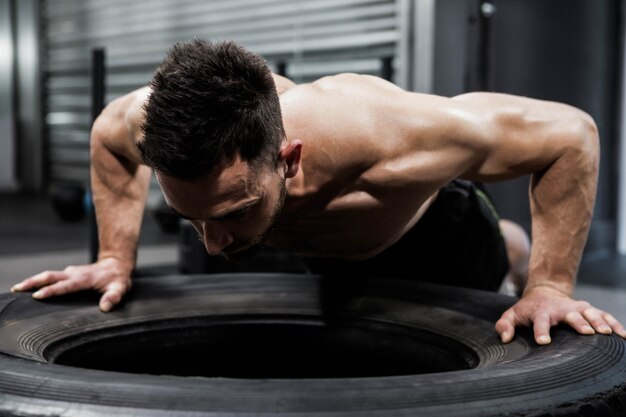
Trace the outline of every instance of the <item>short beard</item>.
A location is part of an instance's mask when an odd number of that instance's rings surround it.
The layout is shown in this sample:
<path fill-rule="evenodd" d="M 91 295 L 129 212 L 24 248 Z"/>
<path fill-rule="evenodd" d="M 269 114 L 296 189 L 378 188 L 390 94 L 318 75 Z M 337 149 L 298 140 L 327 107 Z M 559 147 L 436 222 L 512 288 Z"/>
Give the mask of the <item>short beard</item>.
<path fill-rule="evenodd" d="M 280 183 L 279 195 L 279 199 L 276 205 L 268 228 L 257 238 L 251 241 L 251 243 L 241 250 L 230 254 L 224 251 L 220 252 L 220 256 L 231 262 L 238 263 L 248 260 L 258 253 L 263 248 L 265 243 L 273 231 L 276 224 L 281 213 L 286 200 L 287 194 L 286 181 L 284 180 Z"/>

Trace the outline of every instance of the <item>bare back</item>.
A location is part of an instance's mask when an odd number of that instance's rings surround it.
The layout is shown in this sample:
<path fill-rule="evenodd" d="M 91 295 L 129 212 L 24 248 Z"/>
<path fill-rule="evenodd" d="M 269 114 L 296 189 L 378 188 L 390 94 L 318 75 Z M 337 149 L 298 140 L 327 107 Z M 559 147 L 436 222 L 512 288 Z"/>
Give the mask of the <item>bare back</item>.
<path fill-rule="evenodd" d="M 276 244 L 309 254 L 355 259 L 372 257 L 395 242 L 420 219 L 442 186 L 456 177 L 479 181 L 498 181 L 542 171 L 559 159 L 572 141 L 594 125 L 587 114 L 564 104 L 494 93 L 471 93 L 451 98 L 407 92 L 390 83 L 376 77 L 352 74 L 341 74 L 289 89 L 281 98 L 283 117 L 289 140 L 298 139 L 303 141 L 302 171 L 289 188 L 291 198 L 272 240 Z"/>
<path fill-rule="evenodd" d="M 418 221 L 434 198 L 438 189 L 446 181 L 433 181 L 425 177 L 422 182 L 410 172 L 413 168 L 411 161 L 403 168 L 403 162 L 395 160 L 393 149 L 403 146 L 403 134 L 393 131 L 401 126 L 391 124 L 386 128 L 375 125 L 382 120 L 373 114 L 381 104 L 370 102 L 373 95 L 380 99 L 406 93 L 394 85 L 378 78 L 353 74 L 342 74 L 324 78 L 312 84 L 294 87 L 281 96 L 283 114 L 288 140 L 300 139 L 303 143 L 302 172 L 290 183 L 288 200 L 270 243 L 306 255 L 329 256 L 347 259 L 365 259 L 377 254 L 395 242 Z M 341 107 L 347 103 L 358 105 L 352 108 Z M 378 135 L 382 128 L 388 130 L 385 136 Z"/>

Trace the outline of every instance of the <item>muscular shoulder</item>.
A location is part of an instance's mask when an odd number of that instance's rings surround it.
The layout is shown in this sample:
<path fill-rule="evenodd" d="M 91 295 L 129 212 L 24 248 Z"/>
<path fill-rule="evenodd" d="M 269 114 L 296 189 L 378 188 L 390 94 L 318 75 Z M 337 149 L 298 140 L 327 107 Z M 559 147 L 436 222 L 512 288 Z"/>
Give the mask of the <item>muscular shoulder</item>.
<path fill-rule="evenodd" d="M 138 163 L 142 162 L 136 144 L 143 136 L 141 126 L 145 118 L 144 105 L 150 94 L 150 90 L 147 86 L 127 94 L 116 99 L 107 105 L 101 114 L 97 119 L 92 130 L 92 139 L 95 135 L 100 142 L 110 150 L 116 154 L 124 157 Z"/>
<path fill-rule="evenodd" d="M 297 85 L 285 92 L 281 97 L 282 104 L 289 110 L 298 110 L 302 112 L 309 112 L 313 110 L 317 110 L 314 114 L 321 112 L 328 108 L 332 108 L 334 104 L 338 105 L 349 104 L 353 107 L 357 106 L 361 110 L 387 96 L 405 92 L 403 90 L 391 83 L 377 77 L 350 73 L 343 73 L 336 75 L 324 77 L 311 83 Z M 324 105 L 313 109 L 313 105 Z"/>
<path fill-rule="evenodd" d="M 357 136 L 362 140 L 372 139 L 381 146 L 396 147 L 406 145 L 417 146 L 436 133 L 435 129 L 440 128 L 444 125 L 451 126 L 452 107 L 457 108 L 458 104 L 447 98 L 431 95 L 408 92 L 385 80 L 372 76 L 346 73 L 322 78 L 312 83 L 299 85 L 284 93 L 281 99 L 285 122 L 293 126 L 299 126 L 316 131 L 322 130 L 329 134 L 344 136 Z M 407 132 L 420 132 L 422 141 L 408 142 Z"/>
<path fill-rule="evenodd" d="M 402 90 L 390 83 L 375 77 L 353 74 L 342 74 L 323 78 L 312 83 L 298 85 L 281 95 L 281 104 L 286 130 L 301 139 L 311 140 L 315 145 L 342 146 L 354 147 L 358 145 L 365 150 L 370 150 L 375 145 L 384 143 L 378 133 L 382 129 L 378 124 L 384 121 L 381 115 L 376 113 L 380 110 L 380 100 L 384 101 L 391 91 L 402 92 Z"/>
<path fill-rule="evenodd" d="M 354 95 L 357 89 L 350 86 L 358 76 L 350 75 L 327 77 L 313 83 L 297 85 L 281 95 L 281 106 L 286 133 L 289 140 L 300 139 L 303 144 L 303 168 L 308 174 L 308 180 L 318 184 L 330 181 L 344 182 L 344 178 L 359 176 L 380 158 L 376 137 L 371 127 L 372 119 L 368 115 L 369 110 L 364 106 L 357 107 L 352 103 L 359 102 Z"/>
<path fill-rule="evenodd" d="M 299 86 L 284 94 L 282 100 L 285 124 L 288 135 L 295 139 L 304 139 L 305 150 L 309 142 L 325 155 L 332 154 L 331 160 L 348 163 L 359 159 L 368 168 L 362 179 L 387 187 L 392 184 L 402 187 L 413 184 L 421 180 L 430 181 L 433 173 L 441 173 L 441 165 L 436 164 L 438 159 L 445 158 L 444 154 L 433 155 L 444 143 L 447 137 L 459 133 L 460 129 L 455 124 L 451 108 L 458 106 L 449 99 L 430 95 L 411 93 L 377 77 L 352 74 L 343 74 L 324 78 L 312 83 Z M 445 177 L 454 175 L 445 173 Z"/>

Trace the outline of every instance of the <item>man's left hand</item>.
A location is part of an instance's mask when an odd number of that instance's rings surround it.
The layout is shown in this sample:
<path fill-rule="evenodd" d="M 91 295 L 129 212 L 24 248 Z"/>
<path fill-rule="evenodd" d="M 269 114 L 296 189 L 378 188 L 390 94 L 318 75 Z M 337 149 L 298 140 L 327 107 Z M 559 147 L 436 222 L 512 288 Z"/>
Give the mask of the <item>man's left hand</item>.
<path fill-rule="evenodd" d="M 551 343 L 550 331 L 551 327 L 563 322 L 569 325 L 581 334 L 588 335 L 597 333 L 608 334 L 613 332 L 626 339 L 626 329 L 610 314 L 594 307 L 587 302 L 575 300 L 563 292 L 549 286 L 540 285 L 526 290 L 520 300 L 503 314 L 496 324 L 496 330 L 499 334 L 503 343 L 508 343 L 513 339 L 516 327 L 521 326 L 533 327 L 536 344 L 543 345 Z"/>

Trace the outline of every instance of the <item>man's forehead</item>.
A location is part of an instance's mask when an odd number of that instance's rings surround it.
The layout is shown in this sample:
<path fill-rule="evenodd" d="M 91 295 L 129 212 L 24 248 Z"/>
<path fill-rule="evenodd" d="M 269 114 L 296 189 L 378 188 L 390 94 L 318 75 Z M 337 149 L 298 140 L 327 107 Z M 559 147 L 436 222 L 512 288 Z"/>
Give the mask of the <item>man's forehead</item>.
<path fill-rule="evenodd" d="M 212 210 L 217 210 L 247 201 L 254 197 L 256 193 L 256 183 L 253 171 L 246 162 L 237 161 L 210 174 L 191 181 L 183 180 L 165 175 L 157 172 L 156 176 L 166 198 L 168 204 L 181 213 L 187 214 L 186 208 L 196 210 L 200 208 Z"/>
<path fill-rule="evenodd" d="M 243 161 L 238 157 L 232 161 L 226 163 L 222 163 L 211 172 L 198 178 L 190 180 L 181 179 L 174 176 L 170 176 L 160 172 L 156 171 L 157 180 L 161 183 L 163 182 L 168 183 L 174 182 L 179 185 L 184 184 L 189 187 L 198 187 L 203 189 L 224 188 L 234 188 L 247 187 L 254 181 L 253 170 L 248 162 Z"/>

